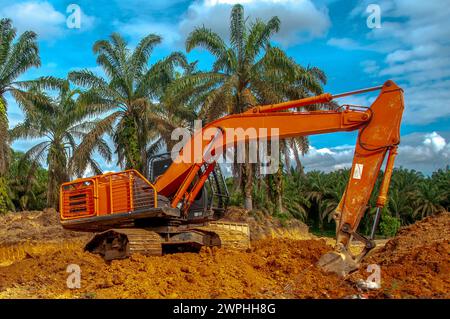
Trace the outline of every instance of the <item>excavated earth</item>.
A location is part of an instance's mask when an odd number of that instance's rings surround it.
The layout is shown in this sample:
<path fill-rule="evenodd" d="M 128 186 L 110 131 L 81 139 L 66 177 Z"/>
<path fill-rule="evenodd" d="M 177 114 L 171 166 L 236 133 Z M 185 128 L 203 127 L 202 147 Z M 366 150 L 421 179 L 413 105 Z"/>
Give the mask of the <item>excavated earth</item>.
<path fill-rule="evenodd" d="M 431 217 L 401 230 L 397 236 L 375 251 L 366 259 L 360 270 L 343 279 L 333 274 L 326 274 L 314 266 L 320 256 L 330 250 L 332 241 L 315 237 L 307 233 L 307 227 L 298 222 L 290 222 L 282 225 L 277 221 L 259 214 L 248 214 L 234 207 L 228 217 L 232 220 L 249 222 L 252 234 L 252 248 L 245 251 L 221 249 L 205 249 L 198 253 L 183 253 L 154 257 L 135 255 L 128 259 L 106 263 L 98 256 L 83 251 L 83 244 L 90 236 L 85 234 L 66 231 L 60 228 L 56 211 L 13 213 L 0 217 L 0 298 L 424 298 L 450 298 L 450 213 L 445 213 Z M 358 282 L 370 275 L 366 270 L 369 264 L 378 264 L 381 271 L 381 288 L 372 290 L 364 289 Z M 72 264 L 80 265 L 81 273 L 81 287 L 77 289 L 67 289 L 67 267 Z"/>

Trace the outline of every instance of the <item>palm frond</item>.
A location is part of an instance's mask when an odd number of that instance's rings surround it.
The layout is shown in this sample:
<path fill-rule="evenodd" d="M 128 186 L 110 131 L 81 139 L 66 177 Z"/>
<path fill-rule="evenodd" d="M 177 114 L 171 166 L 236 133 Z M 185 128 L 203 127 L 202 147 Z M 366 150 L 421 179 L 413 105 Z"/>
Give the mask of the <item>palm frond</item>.
<path fill-rule="evenodd" d="M 241 61 L 243 57 L 243 51 L 244 43 L 246 35 L 246 30 L 244 13 L 244 9 L 242 5 L 236 3 L 232 9 L 230 19 L 230 40 L 231 44 L 236 50 L 238 54 L 238 59 Z"/>
<path fill-rule="evenodd" d="M 19 164 L 19 168 L 23 168 L 26 164 L 27 162 L 30 163 L 43 163 L 45 160 L 45 153 L 49 147 L 50 146 L 50 142 L 48 141 L 44 141 L 37 144 L 32 147 L 26 152 L 25 153 L 20 160 Z"/>
<path fill-rule="evenodd" d="M 133 53 L 130 60 L 131 69 L 131 73 L 136 75 L 140 75 L 143 71 L 147 64 L 150 57 L 150 55 L 154 48 L 157 44 L 161 43 L 161 37 L 157 35 L 153 34 L 149 34 L 142 39 L 140 41 Z"/>
<path fill-rule="evenodd" d="M 64 79 L 57 78 L 52 76 L 44 76 L 38 78 L 34 80 L 20 81 L 14 83 L 17 87 L 28 90 L 29 89 L 37 90 L 39 91 L 48 89 L 51 90 L 69 90 L 69 84 L 68 80 Z"/>
<path fill-rule="evenodd" d="M 186 51 L 189 52 L 196 47 L 202 47 L 208 50 L 212 54 L 216 57 L 219 58 L 226 53 L 226 47 L 225 43 L 218 34 L 211 30 L 204 27 L 199 27 L 201 28 L 197 28 L 189 34 L 186 40 Z"/>
<path fill-rule="evenodd" d="M 21 74 L 33 66 L 38 67 L 41 63 L 39 56 L 37 41 L 37 35 L 31 31 L 26 31 L 20 35 L 16 43 L 13 44 L 8 55 L 3 63 L 0 75 L 0 85 L 5 86 L 11 83 Z"/>

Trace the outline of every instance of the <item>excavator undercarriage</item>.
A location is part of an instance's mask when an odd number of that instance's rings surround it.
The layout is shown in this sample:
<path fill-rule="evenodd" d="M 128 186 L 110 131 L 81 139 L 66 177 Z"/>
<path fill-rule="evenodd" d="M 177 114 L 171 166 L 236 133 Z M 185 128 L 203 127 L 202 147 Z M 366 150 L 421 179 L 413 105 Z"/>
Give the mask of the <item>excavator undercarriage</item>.
<path fill-rule="evenodd" d="M 203 247 L 211 247 L 240 249 L 244 250 L 250 247 L 248 225 L 242 224 L 232 223 L 233 229 L 223 228 L 212 223 L 206 226 L 194 226 L 187 228 L 183 231 L 179 230 L 173 233 L 159 233 L 150 229 L 138 228 L 127 228 L 111 229 L 97 234 L 86 244 L 85 250 L 101 255 L 105 260 L 122 259 L 137 253 L 148 256 L 160 256 L 164 253 L 187 252 L 198 252 Z"/>

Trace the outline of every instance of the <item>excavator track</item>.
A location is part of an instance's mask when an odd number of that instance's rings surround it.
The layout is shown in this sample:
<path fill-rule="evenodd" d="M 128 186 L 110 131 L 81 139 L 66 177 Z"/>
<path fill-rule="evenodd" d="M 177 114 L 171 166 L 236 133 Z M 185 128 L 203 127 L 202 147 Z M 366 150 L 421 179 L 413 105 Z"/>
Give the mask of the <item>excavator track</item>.
<path fill-rule="evenodd" d="M 165 248 L 175 245 L 180 245 L 188 247 L 195 246 L 199 249 L 203 246 L 212 247 L 228 248 L 240 250 L 245 250 L 250 248 L 250 239 L 248 225 L 236 223 L 212 223 L 206 226 L 202 226 L 194 227 L 171 236 L 169 240 L 163 240 L 161 236 L 156 232 L 150 230 L 139 228 L 111 229 L 97 234 L 85 245 L 85 250 L 100 255 L 107 261 L 127 258 L 136 253 L 148 256 L 161 256 L 163 253 L 163 244 Z"/>
<path fill-rule="evenodd" d="M 212 223 L 207 226 L 201 226 L 194 229 L 206 233 L 212 233 L 216 234 L 219 238 L 221 248 L 228 248 L 241 250 L 245 250 L 251 247 L 250 242 L 250 238 L 248 229 L 248 225 L 243 224 L 227 223 Z M 230 224 L 233 228 L 228 227 Z M 237 224 L 240 227 L 236 227 Z"/>
<path fill-rule="evenodd" d="M 111 229 L 101 233 L 97 234 L 86 244 L 85 249 L 90 252 L 102 255 L 105 260 L 123 259 L 137 253 L 149 256 L 158 256 L 162 255 L 162 251 L 161 238 L 159 234 L 155 232 L 143 229 L 134 228 L 132 229 Z"/>

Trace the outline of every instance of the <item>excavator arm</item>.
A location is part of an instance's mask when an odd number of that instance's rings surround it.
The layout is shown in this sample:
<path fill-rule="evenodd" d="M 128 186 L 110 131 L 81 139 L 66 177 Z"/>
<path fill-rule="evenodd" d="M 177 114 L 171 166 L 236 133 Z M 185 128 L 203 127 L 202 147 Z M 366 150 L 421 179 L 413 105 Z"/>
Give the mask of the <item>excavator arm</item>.
<path fill-rule="evenodd" d="M 334 215 L 337 224 L 335 251 L 323 256 L 318 264 L 326 270 L 344 274 L 357 268 L 360 261 L 375 245 L 372 238 L 367 238 L 357 233 L 358 225 L 365 212 L 381 167 L 387 155 L 386 167 L 377 201 L 377 214 L 374 224 L 374 230 L 378 222 L 380 209 L 385 205 L 391 176 L 400 136 L 399 130 L 404 107 L 402 90 L 393 81 L 388 81 L 382 86 L 333 96 L 329 94 L 325 94 L 300 100 L 271 105 L 255 107 L 241 114 L 230 115 L 209 123 L 200 131 L 195 133 L 182 149 L 177 160 L 154 182 L 157 192 L 171 199 L 171 207 L 177 207 L 186 212 L 216 164 L 205 157 L 208 150 L 216 156 L 225 149 L 233 146 L 237 143 L 254 139 L 275 138 L 279 139 L 334 132 L 359 130 L 348 184 Z M 322 111 L 300 112 L 286 110 L 330 101 L 334 98 L 381 89 L 379 95 L 369 108 L 347 106 L 346 108 L 333 111 Z M 258 133 L 252 136 L 243 134 L 237 135 L 232 139 L 217 138 L 214 132 L 223 133 L 229 128 L 246 130 L 253 129 Z M 352 256 L 348 248 L 353 238 L 364 243 L 364 250 L 357 256 Z M 204 132 L 208 131 L 212 132 L 210 139 L 203 139 Z M 201 143 L 200 153 L 195 151 L 196 143 Z M 200 167 L 207 166 L 199 178 Z"/>

